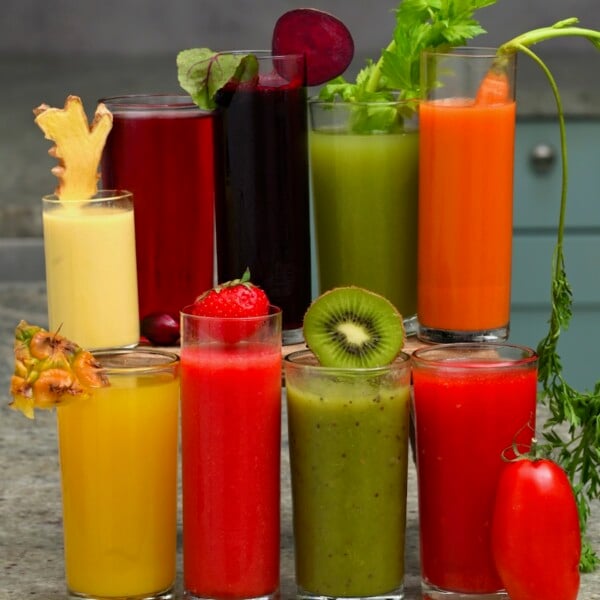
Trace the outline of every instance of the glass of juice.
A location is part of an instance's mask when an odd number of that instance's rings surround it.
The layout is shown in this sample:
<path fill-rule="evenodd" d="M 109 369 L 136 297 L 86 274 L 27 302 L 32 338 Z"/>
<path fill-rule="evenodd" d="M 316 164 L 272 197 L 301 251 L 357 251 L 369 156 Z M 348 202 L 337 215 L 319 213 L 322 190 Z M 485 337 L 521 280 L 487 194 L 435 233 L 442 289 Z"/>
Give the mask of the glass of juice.
<path fill-rule="evenodd" d="M 468 597 L 492 599 L 506 596 L 492 557 L 490 532 L 496 486 L 505 460 L 518 448 L 523 452 L 529 449 L 535 428 L 537 373 L 537 354 L 530 348 L 493 342 L 445 344 L 418 349 L 412 354 L 412 366 L 419 507 L 422 585 L 425 596 L 433 600 L 463 600 Z"/>
<path fill-rule="evenodd" d="M 57 410 L 62 489 L 65 563 L 68 592 L 71 598 L 102 600 L 113 598 L 135 598 L 141 600 L 172 599 L 176 570 L 176 521 L 179 379 L 178 355 L 158 350 L 141 348 L 132 350 L 102 350 L 93 354 L 104 367 L 110 383 L 108 387 L 94 389 L 90 398 L 59 406 Z"/>
<path fill-rule="evenodd" d="M 417 289 L 417 243 L 418 165 L 419 143 L 416 105 L 403 101 L 384 103 L 354 102 L 327 102 L 312 98 L 309 102 L 311 128 L 309 136 L 310 159 L 320 292 L 344 285 L 357 285 L 374 291 L 389 299 L 403 316 L 407 333 L 416 331 Z M 384 122 L 367 117 L 369 113 L 383 115 Z M 385 115 L 391 113 L 391 122 Z"/>
<path fill-rule="evenodd" d="M 265 51 L 248 51 L 257 57 L 258 75 L 254 80 L 226 87 L 216 98 L 222 118 L 225 173 L 224 194 L 217 198 L 216 214 L 218 281 L 238 279 L 248 266 L 254 282 L 265 290 L 271 301 L 283 310 L 283 343 L 294 343 L 302 340 L 302 318 L 311 300 L 311 267 L 307 130 L 307 113 L 304 56 L 292 54 L 277 56 Z"/>
<path fill-rule="evenodd" d="M 133 199 L 131 192 L 119 190 L 101 190 L 91 199 L 62 201 L 54 194 L 42 198 L 42 212 L 49 326 L 51 332 L 60 329 L 61 334 L 88 349 L 135 346 L 139 341 L 139 327 Z"/>
<path fill-rule="evenodd" d="M 189 599 L 211 598 L 215 599 L 275 598 L 279 588 L 280 511 L 281 361 L 281 310 L 273 306 L 268 316 L 243 318 L 196 317 L 189 306 L 181 313 L 183 525 L 183 572 L 185 597 Z"/>
<path fill-rule="evenodd" d="M 216 114 L 198 108 L 188 96 L 146 95 L 121 96 L 101 100 L 113 114 L 113 126 L 107 140 L 102 159 L 102 178 L 105 186 L 125 188 L 133 192 L 135 205 L 135 223 L 140 319 L 156 312 L 169 314 L 178 319 L 181 308 L 214 284 L 214 201 L 216 190 L 222 179 L 215 174 L 217 152 L 214 135 Z"/>
<path fill-rule="evenodd" d="M 507 339 L 509 330 L 515 117 L 515 55 L 505 55 L 499 63 L 494 49 L 478 48 L 459 48 L 449 53 L 424 53 L 422 60 L 422 87 L 426 95 L 419 108 L 420 156 L 418 251 L 418 335 L 421 340 L 435 342 L 501 341 Z"/>
<path fill-rule="evenodd" d="M 295 548 L 296 580 L 299 598 L 380 598 L 397 599 L 403 597 L 409 407 L 410 363 L 407 355 L 402 354 L 389 366 L 374 368 L 322 368 L 310 350 L 289 354 L 284 361 L 287 399 Z"/>

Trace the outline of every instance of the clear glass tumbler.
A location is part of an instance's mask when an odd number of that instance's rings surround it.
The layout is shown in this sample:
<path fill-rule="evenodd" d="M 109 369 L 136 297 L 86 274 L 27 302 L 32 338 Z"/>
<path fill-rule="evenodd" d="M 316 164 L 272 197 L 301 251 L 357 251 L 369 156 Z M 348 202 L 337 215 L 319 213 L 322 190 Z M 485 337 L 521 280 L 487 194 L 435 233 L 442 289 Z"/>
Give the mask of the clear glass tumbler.
<path fill-rule="evenodd" d="M 459 343 L 426 347 L 416 350 L 411 357 L 412 366 L 419 506 L 422 587 L 425 596 L 431 600 L 453 600 L 506 598 L 506 594 L 494 564 L 491 547 L 491 524 L 495 491 L 505 458 L 510 457 L 513 448 L 528 450 L 535 431 L 537 380 L 537 356 L 534 350 L 520 346 L 489 342 L 485 343 Z"/>
<path fill-rule="evenodd" d="M 102 179 L 105 187 L 120 187 L 130 190 L 134 196 L 140 319 L 157 312 L 169 314 L 178 320 L 180 310 L 200 294 L 214 285 L 214 201 L 223 180 L 217 173 L 220 152 L 215 134 L 218 118 L 215 113 L 199 109 L 188 96 L 142 94 L 102 99 L 113 115 L 113 126 L 107 140 L 102 159 Z"/>
<path fill-rule="evenodd" d="M 357 285 L 381 294 L 392 302 L 403 316 L 407 333 L 416 332 L 417 288 L 417 249 L 418 163 L 419 147 L 417 105 L 402 101 L 380 103 L 370 102 L 327 102 L 314 99 L 309 102 L 311 128 L 309 138 L 312 193 L 315 217 L 317 260 L 321 292 L 343 285 Z"/>
<path fill-rule="evenodd" d="M 280 508 L 281 381 L 281 311 L 273 306 L 268 316 L 244 318 L 197 317 L 188 306 L 181 314 L 183 515 L 183 572 L 185 597 L 189 599 L 216 599 L 275 598 L 279 589 Z"/>
<path fill-rule="evenodd" d="M 179 360 L 178 355 L 153 349 L 132 350 L 106 350 L 95 352 L 94 357 L 101 363 L 110 382 L 109 386 L 92 390 L 91 397 L 58 406 L 57 411 L 62 490 L 65 564 L 69 598 L 103 600 L 133 597 L 137 600 L 172 600 L 176 570 L 177 469 L 179 386 Z"/>
<path fill-rule="evenodd" d="M 43 228 L 49 327 L 51 331 L 57 331 L 87 349 L 135 346 L 139 341 L 139 327 L 133 199 L 131 192 L 119 190 L 103 190 L 90 199 L 62 201 L 54 194 L 43 198 Z"/>
<path fill-rule="evenodd" d="M 227 86 L 216 98 L 222 120 L 222 136 L 225 176 L 224 195 L 218 198 L 216 208 L 218 281 L 226 281 L 237 278 L 249 267 L 253 281 L 265 290 L 271 302 L 283 310 L 283 340 L 284 344 L 300 342 L 302 338 L 302 319 L 312 297 L 308 153 L 307 142 L 307 99 L 304 56 L 293 54 L 278 56 L 266 51 L 247 51 L 242 54 L 253 54 L 257 60 L 257 75 L 253 80 Z"/>
<path fill-rule="evenodd" d="M 515 99 L 515 55 L 497 57 L 495 49 L 477 48 L 459 48 L 447 53 L 424 53 L 422 60 L 422 86 L 425 96 L 419 107 L 420 153 L 418 252 L 418 337 L 424 341 L 437 342 L 501 341 L 507 339 L 509 331 L 512 237 L 514 146 L 516 106 Z"/>
<path fill-rule="evenodd" d="M 397 600 L 403 596 L 409 414 L 410 365 L 408 355 L 402 354 L 389 366 L 374 368 L 323 368 L 309 350 L 289 354 L 284 361 L 287 399 L 296 569 L 296 580 L 299 598 L 383 598 Z"/>

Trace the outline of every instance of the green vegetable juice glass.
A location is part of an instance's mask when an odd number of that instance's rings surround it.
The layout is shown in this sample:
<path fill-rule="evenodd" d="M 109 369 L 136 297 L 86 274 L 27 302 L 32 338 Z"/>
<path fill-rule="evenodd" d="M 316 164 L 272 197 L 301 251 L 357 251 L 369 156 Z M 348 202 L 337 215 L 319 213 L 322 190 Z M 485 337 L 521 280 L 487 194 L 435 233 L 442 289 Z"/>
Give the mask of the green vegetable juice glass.
<path fill-rule="evenodd" d="M 404 317 L 408 334 L 416 329 L 417 212 L 418 202 L 418 163 L 419 143 L 416 111 L 414 106 L 404 101 L 378 102 L 332 102 L 313 99 L 309 102 L 311 128 L 309 142 L 320 292 L 342 285 L 358 285 L 383 295 L 393 303 Z"/>
<path fill-rule="evenodd" d="M 373 368 L 322 368 L 310 350 L 289 354 L 284 361 L 286 379 L 295 547 L 296 579 L 299 598 L 326 597 L 401 598 L 403 593 L 409 408 L 409 389 L 410 373 L 408 355 L 402 354 L 389 366 Z"/>

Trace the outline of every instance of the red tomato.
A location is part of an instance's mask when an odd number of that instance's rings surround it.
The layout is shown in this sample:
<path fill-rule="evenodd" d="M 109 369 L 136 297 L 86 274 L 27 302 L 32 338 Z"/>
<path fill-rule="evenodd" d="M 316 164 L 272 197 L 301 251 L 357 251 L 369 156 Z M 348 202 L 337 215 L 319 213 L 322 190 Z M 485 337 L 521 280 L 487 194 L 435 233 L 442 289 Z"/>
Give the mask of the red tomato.
<path fill-rule="evenodd" d="M 523 459 L 507 464 L 500 477 L 496 496 L 492 526 L 492 548 L 497 570 L 511 600 L 576 600 L 580 582 L 579 565 L 581 550 L 581 539 L 576 500 L 568 477 L 560 466 L 548 459 Z"/>

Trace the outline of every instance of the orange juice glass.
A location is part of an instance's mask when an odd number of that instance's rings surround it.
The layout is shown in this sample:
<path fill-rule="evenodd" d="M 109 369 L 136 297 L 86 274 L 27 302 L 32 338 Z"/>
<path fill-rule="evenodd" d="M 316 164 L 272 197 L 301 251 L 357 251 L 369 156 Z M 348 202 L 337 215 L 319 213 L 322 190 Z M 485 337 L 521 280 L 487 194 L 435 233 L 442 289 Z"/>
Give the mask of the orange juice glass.
<path fill-rule="evenodd" d="M 62 487 L 65 565 L 68 592 L 71 598 L 162 600 L 173 598 L 176 562 L 176 502 L 179 383 L 179 360 L 176 354 L 150 349 L 100 351 L 93 354 L 106 369 L 111 386 L 94 390 L 90 398 L 79 400 L 60 406 L 57 410 Z"/>
<path fill-rule="evenodd" d="M 505 340 L 509 333 L 514 146 L 516 104 L 514 97 L 515 59 L 511 54 L 498 63 L 494 49 L 478 48 L 459 48 L 450 53 L 425 53 L 422 62 L 423 88 L 427 94 L 420 106 L 420 151 L 418 257 L 418 338 L 431 342 L 447 342 Z"/>

